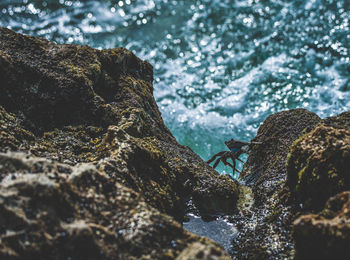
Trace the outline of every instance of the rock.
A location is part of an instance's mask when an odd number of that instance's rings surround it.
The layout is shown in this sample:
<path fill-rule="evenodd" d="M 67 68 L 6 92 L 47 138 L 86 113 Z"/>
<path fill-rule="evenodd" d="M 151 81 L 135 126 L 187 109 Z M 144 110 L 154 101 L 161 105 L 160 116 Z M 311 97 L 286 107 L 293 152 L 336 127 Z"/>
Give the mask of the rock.
<path fill-rule="evenodd" d="M 210 259 L 231 259 L 222 248 L 212 241 L 206 238 L 196 236 L 184 230 L 180 224 L 147 204 L 141 195 L 122 185 L 102 171 L 98 170 L 92 163 L 83 163 L 72 166 L 33 156 L 23 153 L 10 152 L 5 154 L 0 152 L 1 171 L 8 174 L 0 184 L 0 259 L 175 259 L 178 255 L 180 259 L 191 259 L 189 252 L 193 252 L 194 244 Z"/>
<path fill-rule="evenodd" d="M 265 196 L 264 192 L 274 192 L 276 187 L 267 183 L 267 179 L 273 181 L 277 178 L 281 180 L 285 179 L 285 163 L 289 148 L 293 142 L 295 140 L 304 133 L 310 131 L 313 127 L 321 122 L 321 119 L 315 114 L 305 109 L 294 109 L 274 114 L 268 117 L 259 128 L 257 135 L 253 141 L 262 142 L 262 145 L 253 145 L 243 172 L 240 178 L 248 184 L 253 183 L 256 189 L 261 189 L 263 198 Z M 271 190 L 266 186 L 271 186 Z"/>
<path fill-rule="evenodd" d="M 287 173 L 285 165 L 289 148 L 296 139 L 304 133 L 308 132 L 315 126 L 321 122 L 321 119 L 315 114 L 304 109 L 292 109 L 294 110 L 283 111 L 272 115 L 267 118 L 260 127 L 257 136 L 252 140 L 258 142 L 262 142 L 262 145 L 253 145 L 246 163 L 240 177 L 241 181 L 247 185 L 240 199 L 240 215 L 234 216 L 230 219 L 237 224 L 240 232 L 236 241 L 234 241 L 234 249 L 237 253 L 237 259 L 287 259 L 292 257 L 293 251 L 293 245 L 290 233 L 290 226 L 294 220 L 295 212 L 293 206 L 286 204 L 283 198 L 283 191 Z"/>
<path fill-rule="evenodd" d="M 7 150 L 19 150 L 21 145 L 29 142 L 34 140 L 35 136 L 31 132 L 27 131 L 19 124 L 14 116 L 7 113 L 0 105 L 0 152 L 3 152 Z"/>
<path fill-rule="evenodd" d="M 111 175 L 116 172 L 120 182 L 131 188 L 144 194 L 152 199 L 147 201 L 152 205 L 161 209 L 167 209 L 165 212 L 169 213 L 175 217 L 177 213 L 183 215 L 184 203 L 186 198 L 191 195 L 198 209 L 204 214 L 232 213 L 236 208 L 236 203 L 238 196 L 238 190 L 236 182 L 232 181 L 229 177 L 216 174 L 187 147 L 176 146 L 152 137 L 142 138 L 136 138 L 113 126 L 108 129 L 106 137 L 103 144 L 108 152 L 108 160 L 101 161 L 101 166 Z M 117 150 L 118 147 L 123 147 L 122 151 Z M 119 153 L 113 153 L 116 149 Z"/>
<path fill-rule="evenodd" d="M 349 173 L 350 165 L 350 122 L 349 111 L 334 117 L 326 118 L 323 123 L 307 134 L 299 138 L 293 145 L 290 151 L 287 165 L 288 173 L 287 184 L 290 190 L 291 199 L 293 199 L 303 207 L 300 210 L 302 214 L 309 213 L 301 216 L 293 222 L 293 235 L 295 246 L 295 259 L 308 259 L 312 258 L 323 259 L 350 259 L 350 254 L 348 248 L 350 240 L 349 224 L 350 200 L 350 177 Z M 322 210 L 318 215 L 314 212 Z"/>
<path fill-rule="evenodd" d="M 341 128 L 345 129 L 350 130 L 350 111 L 346 112 L 344 112 L 336 116 L 326 118 L 323 120 L 323 124 L 327 126 L 330 126 L 334 128 Z"/>
<path fill-rule="evenodd" d="M 197 242 L 193 242 L 195 243 L 190 244 L 187 249 L 182 252 L 176 259 L 177 260 L 197 260 L 195 259 L 202 260 L 213 260 L 226 259 L 226 257 L 222 255 L 223 254 L 219 251 L 213 246 L 205 246 L 202 244 Z"/>
<path fill-rule="evenodd" d="M 296 259 L 337 259 L 341 260 L 350 259 L 350 253 L 349 249 L 350 239 L 350 192 L 346 191 L 335 196 L 329 199 L 323 211 L 318 214 L 311 214 L 302 216 L 293 222 L 293 236 L 295 243 Z"/>
<path fill-rule="evenodd" d="M 0 56 L 1 92 L 0 103 L 2 114 L 6 114 L 6 135 L 0 139 L 5 145 L 1 147 L 1 151 L 29 151 L 35 155 L 74 165 L 78 162 L 93 162 L 99 164 L 112 176 L 125 185 L 143 194 L 148 202 L 163 212 L 180 219 L 184 214 L 186 201 L 192 197 L 199 208 L 210 213 L 233 211 L 238 197 L 237 184 L 228 178 L 221 177 L 187 147 L 180 146 L 164 124 L 153 96 L 153 70 L 150 64 L 137 58 L 134 54 L 123 48 L 119 48 L 100 51 L 82 45 L 59 45 L 43 39 L 22 35 L 0 27 Z M 212 198 L 214 203 L 206 204 L 197 194 Z"/>
<path fill-rule="evenodd" d="M 339 199 L 331 199 L 322 213 L 315 215 L 300 215 L 321 210 L 329 197 L 350 188 L 349 161 L 350 134 L 349 129 L 350 113 L 346 112 L 334 117 L 327 118 L 323 120 L 313 113 L 303 109 L 297 109 L 277 113 L 267 118 L 258 130 L 258 134 L 254 141 L 262 142 L 262 145 L 253 145 L 241 176 L 243 182 L 247 184 L 244 191 L 240 186 L 241 192 L 239 203 L 240 215 L 231 218 L 240 229 L 240 234 L 234 244 L 238 259 L 300 259 L 347 259 L 349 254 L 345 253 L 349 239 L 347 234 L 348 230 L 348 217 L 344 217 L 347 210 L 348 205 L 340 202 L 346 200 L 338 194 Z M 295 239 L 295 250 L 293 239 Z"/>
<path fill-rule="evenodd" d="M 294 198 L 302 205 L 304 209 L 321 210 L 328 198 L 342 191 L 350 189 L 350 177 L 349 173 L 350 165 L 350 130 L 336 128 L 319 125 L 314 130 L 298 139 L 293 145 L 290 151 L 287 165 L 288 177 L 287 183 Z"/>
<path fill-rule="evenodd" d="M 7 200 L 2 200 L 2 210 L 8 214 L 18 214 L 15 221 L 19 226 L 14 227 L 6 220 L 1 230 L 3 237 L 9 234 L 9 240 L 2 249 L 3 254 L 20 258 L 28 255 L 45 258 L 49 252 L 57 252 L 57 256 L 66 257 L 85 252 L 75 252 L 73 245 L 77 248 L 84 244 L 90 248 L 85 253 L 88 258 L 114 258 L 118 253 L 121 258 L 139 258 L 143 256 L 153 258 L 174 258 L 182 252 L 171 249 L 167 235 L 175 236 L 173 244 L 188 244 L 200 241 L 205 246 L 213 245 L 226 258 L 227 254 L 211 241 L 199 238 L 184 231 L 180 225 L 162 213 L 170 215 L 178 220 L 182 220 L 190 198 L 202 213 L 217 214 L 234 212 L 239 194 L 238 183 L 225 176 L 221 176 L 197 156 L 190 148 L 179 145 L 164 124 L 153 96 L 153 70 L 150 64 L 137 58 L 134 54 L 123 48 L 119 48 L 100 51 L 87 46 L 75 45 L 59 45 L 43 39 L 22 35 L 0 27 L 0 142 L 0 152 L 22 152 L 28 155 L 28 160 L 39 161 L 43 163 L 27 163 L 25 157 L 10 153 L 0 160 L 0 191 L 13 196 Z M 74 182 L 74 173 L 81 164 L 96 167 L 88 172 L 90 182 L 81 184 L 83 190 L 79 190 L 80 185 Z M 11 240 L 11 232 L 15 232 L 14 240 L 19 240 L 22 231 L 31 233 L 32 245 L 24 246 L 25 236 L 18 243 Z M 127 229 L 126 238 L 108 229 L 110 225 L 114 230 Z M 36 223 L 34 215 L 26 215 L 25 208 L 39 216 Z M 80 204 L 82 198 L 89 199 L 89 206 Z M 113 208 L 106 204 L 110 199 L 114 196 Z M 60 238 L 57 232 L 62 230 L 68 235 Z M 137 237 L 141 231 L 140 240 L 133 241 L 133 232 Z M 152 241 L 151 233 L 159 236 L 159 240 Z M 95 231 L 105 234 L 104 242 Z M 119 224 L 118 212 L 125 215 Z M 107 217 L 102 217 L 96 207 L 101 209 Z M 52 202 L 63 207 L 61 212 Z M 19 209 L 9 209 L 16 204 Z M 73 219 L 64 220 L 67 215 Z M 138 221 L 132 219 L 134 213 Z M 90 226 L 90 221 L 98 226 Z M 105 186 L 104 181 L 112 184 Z"/>

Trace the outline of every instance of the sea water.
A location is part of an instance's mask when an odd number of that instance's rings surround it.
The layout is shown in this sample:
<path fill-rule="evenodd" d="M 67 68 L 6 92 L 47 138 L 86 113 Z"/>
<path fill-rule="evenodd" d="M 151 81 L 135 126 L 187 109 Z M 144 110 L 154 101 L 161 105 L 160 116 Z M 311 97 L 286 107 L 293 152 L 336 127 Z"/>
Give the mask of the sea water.
<path fill-rule="evenodd" d="M 300 107 L 308 109 L 325 118 L 350 109 L 350 32 L 349 28 L 350 10 L 350 1 L 316 0 L 301 1 L 265 0 L 155 0 L 88 1 L 60 0 L 35 1 L 31 0 L 14 1 L 0 0 L 0 25 L 19 32 L 39 36 L 61 43 L 87 44 L 100 49 L 122 46 L 131 50 L 138 56 L 154 65 L 154 94 L 166 124 L 180 143 L 190 147 L 206 161 L 214 154 L 225 149 L 224 141 L 232 138 L 248 141 L 256 134 L 257 129 L 267 116 L 278 111 Z M 220 173 L 232 174 L 232 170 L 221 165 L 217 168 Z"/>

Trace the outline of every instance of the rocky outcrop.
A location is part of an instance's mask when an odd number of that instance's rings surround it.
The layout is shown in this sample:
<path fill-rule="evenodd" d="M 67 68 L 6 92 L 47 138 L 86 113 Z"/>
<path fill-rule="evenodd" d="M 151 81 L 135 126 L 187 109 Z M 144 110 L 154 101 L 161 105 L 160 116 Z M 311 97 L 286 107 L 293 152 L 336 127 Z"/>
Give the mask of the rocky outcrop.
<path fill-rule="evenodd" d="M 304 209 L 318 210 L 322 209 L 326 201 L 332 196 L 344 190 L 350 190 L 350 131 L 343 129 L 337 129 L 320 125 L 307 135 L 303 136 L 295 142 L 291 148 L 287 166 L 288 172 L 288 177 L 287 184 L 291 192 L 291 196 L 297 200 L 297 202 L 301 204 Z"/>
<path fill-rule="evenodd" d="M 350 259 L 350 253 L 349 249 L 350 239 L 350 192 L 346 191 L 335 196 L 328 200 L 323 211 L 318 214 L 310 214 L 299 217 L 294 223 L 293 230 L 293 236 L 295 243 L 296 256 L 295 259 L 337 259 L 341 260 Z"/>
<path fill-rule="evenodd" d="M 0 185 L 0 237 L 1 241 L 0 252 L 0 259 L 174 259 L 177 255 L 181 259 L 193 259 L 186 252 L 192 248 L 194 243 L 199 247 L 196 254 L 210 255 L 211 259 L 230 259 L 223 249 L 208 239 L 198 237 L 184 230 L 181 225 L 168 216 L 161 213 L 146 203 L 142 195 L 120 184 L 104 172 L 99 170 L 91 163 L 83 163 L 73 166 L 26 154 L 9 152 L 10 153 L 0 153 L 1 171 L 7 175 Z"/>
<path fill-rule="evenodd" d="M 0 167 L 1 181 L 0 186 L 1 202 L 0 215 L 6 218 L 0 218 L 2 241 L 7 241 L 2 248 L 2 255 L 17 257 L 31 256 L 46 259 L 46 252 L 57 252 L 58 258 L 78 254 L 105 259 L 115 258 L 142 257 L 173 259 L 182 252 L 186 245 L 195 245 L 203 249 L 203 254 L 209 257 L 227 258 L 227 254 L 214 243 L 187 233 L 174 221 L 162 213 L 167 214 L 179 220 L 183 218 L 187 202 L 190 198 L 202 213 L 227 213 L 235 211 L 238 194 L 237 183 L 225 176 L 220 176 L 187 147 L 179 145 L 164 124 L 153 96 L 153 70 L 150 64 L 137 58 L 134 54 L 123 48 L 119 48 L 100 51 L 82 45 L 60 45 L 41 39 L 19 34 L 4 28 L 0 28 L 0 149 L 2 156 Z M 89 250 L 79 253 L 72 249 L 86 246 Z M 44 164 L 26 163 L 30 161 L 44 160 Z M 16 219 L 14 226 L 9 226 L 11 217 Z M 183 242 L 183 248 L 173 250 Z M 159 237 L 153 241 L 153 234 Z"/>
<path fill-rule="evenodd" d="M 237 259 L 276 259 L 291 258 L 292 254 L 293 245 L 290 233 L 290 226 L 294 218 L 294 211 L 293 207 L 284 203 L 282 192 L 287 175 L 285 165 L 290 145 L 302 134 L 309 131 L 322 120 L 315 114 L 304 109 L 296 109 L 277 113 L 268 117 L 260 127 L 254 141 L 261 142 L 261 145 L 255 145 L 251 147 L 251 151 L 242 172 L 240 178 L 247 186 L 245 194 L 241 196 L 243 201 L 240 211 L 240 215 L 232 218 L 231 220 L 236 222 L 240 232 L 236 241 L 234 241 L 234 248 L 237 252 Z"/>
<path fill-rule="evenodd" d="M 254 141 L 262 142 L 262 145 L 254 145 L 243 170 L 241 177 L 247 186 L 239 201 L 240 215 L 230 218 L 236 222 L 240 230 L 239 238 L 234 243 L 234 247 L 237 252 L 237 259 L 332 259 L 347 259 L 349 255 L 346 251 L 349 243 L 348 228 L 348 193 L 336 194 L 346 190 L 350 190 L 349 174 L 350 164 L 350 133 L 348 129 L 350 118 L 348 112 L 322 120 L 316 115 L 304 109 L 297 109 L 277 113 L 267 118 L 259 129 L 258 134 Z M 324 210 L 319 214 L 313 214 L 324 208 L 325 202 L 333 195 L 337 195 L 328 202 Z"/>
<path fill-rule="evenodd" d="M 203 214 L 232 214 L 226 217 L 240 230 L 234 242 L 232 256 L 238 259 L 309 259 L 315 256 L 321 259 L 331 258 L 346 259 L 350 257 L 345 248 L 349 243 L 349 174 L 350 112 L 323 119 L 303 108 L 280 112 L 268 117 L 259 129 L 254 141 L 262 143 L 251 146 L 251 151 L 240 177 L 241 185 L 226 176 L 220 176 L 187 147 L 179 145 L 164 124 L 153 96 L 153 77 L 152 66 L 125 49 L 121 48 L 100 51 L 82 45 L 59 45 L 45 40 L 19 34 L 0 27 L 0 258 L 13 259 L 229 259 L 228 255 L 219 245 L 208 239 L 196 236 L 184 230 L 176 220 L 182 220 L 188 205 Z"/>
<path fill-rule="evenodd" d="M 326 118 L 323 120 L 323 124 L 326 126 L 330 126 L 334 128 L 341 129 L 345 129 L 350 130 L 350 111 L 346 111 L 348 112 L 344 112 L 336 116 Z"/>
<path fill-rule="evenodd" d="M 239 178 L 247 184 L 251 184 L 254 186 L 255 198 L 259 201 L 263 202 L 266 197 L 266 194 L 270 194 L 276 191 L 276 183 L 286 178 L 286 171 L 285 164 L 289 148 L 300 135 L 309 131 L 315 126 L 321 122 L 321 119 L 315 114 L 305 109 L 295 109 L 277 113 L 270 116 L 266 119 L 258 130 L 257 136 L 254 139 L 254 141 L 263 143 L 260 145 L 253 145 L 243 172 Z"/>
<path fill-rule="evenodd" d="M 290 200 L 300 205 L 299 214 L 304 214 L 294 221 L 293 226 L 293 236 L 295 244 L 295 259 L 308 259 L 312 258 L 323 259 L 348 259 L 350 256 L 348 248 L 350 241 L 349 201 L 350 179 L 349 171 L 350 167 L 350 131 L 349 127 L 350 121 L 349 112 L 345 112 L 335 117 L 327 118 L 318 126 L 308 134 L 302 136 L 295 142 L 291 148 L 287 165 L 288 172 L 287 185 L 290 191 Z M 315 213 L 321 210 L 318 214 Z"/>

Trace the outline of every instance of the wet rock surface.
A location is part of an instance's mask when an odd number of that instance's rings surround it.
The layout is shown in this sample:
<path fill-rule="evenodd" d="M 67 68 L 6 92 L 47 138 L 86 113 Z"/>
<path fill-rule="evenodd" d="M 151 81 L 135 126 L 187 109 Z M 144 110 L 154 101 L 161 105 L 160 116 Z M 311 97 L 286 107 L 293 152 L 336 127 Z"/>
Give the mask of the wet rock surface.
<path fill-rule="evenodd" d="M 313 113 L 303 109 L 296 109 L 277 113 L 268 117 L 259 129 L 258 134 L 254 140 L 263 144 L 251 146 L 251 152 L 245 165 L 241 177 L 242 183 L 247 185 L 244 190 L 241 186 L 241 195 L 238 203 L 240 213 L 232 217 L 231 221 L 236 222 L 240 232 L 238 238 L 234 242 L 234 256 L 238 259 L 309 259 L 313 258 L 328 259 L 347 259 L 347 243 L 349 245 L 347 207 L 348 193 L 336 194 L 343 191 L 350 190 L 349 181 L 349 151 L 350 143 L 348 126 L 350 121 L 348 112 L 322 120 Z M 325 207 L 325 202 L 333 195 L 337 196 L 328 201 Z M 324 208 L 320 214 L 316 213 Z M 318 248 L 323 248 L 317 252 Z"/>
<path fill-rule="evenodd" d="M 350 130 L 350 111 L 346 111 L 348 112 L 344 112 L 336 116 L 326 118 L 323 120 L 323 124 L 326 126 L 330 126 L 334 128 L 341 129 L 345 129 Z"/>
<path fill-rule="evenodd" d="M 18 34 L 0 27 L 0 150 L 0 258 L 12 259 L 230 259 L 229 255 L 216 243 L 206 238 L 196 236 L 184 230 L 176 220 L 182 221 L 188 206 L 209 219 L 214 215 L 227 214 L 223 219 L 234 224 L 238 231 L 230 254 L 236 259 L 309 259 L 314 256 L 324 259 L 334 257 L 347 260 L 346 246 L 349 242 L 349 141 L 350 112 L 323 119 L 304 109 L 295 109 L 270 115 L 261 126 L 254 140 L 262 144 L 253 146 L 240 177 L 240 185 L 226 176 L 220 176 L 187 147 L 179 145 L 164 124 L 153 96 L 153 73 L 151 64 L 139 59 L 128 50 L 121 48 L 100 51 L 81 45 L 59 45 L 42 39 Z"/>
<path fill-rule="evenodd" d="M 296 109 L 277 113 L 268 117 L 260 127 L 257 135 L 254 141 L 263 143 L 260 145 L 255 145 L 251 147 L 251 151 L 240 177 L 243 183 L 247 185 L 245 193 L 241 198 L 244 202 L 240 204 L 240 214 L 231 219 L 235 221 L 240 232 L 236 241 L 234 241 L 234 249 L 237 259 L 276 259 L 291 258 L 293 246 L 289 227 L 294 219 L 293 218 L 295 212 L 293 206 L 287 205 L 282 200 L 281 192 L 283 189 L 287 174 L 285 165 L 289 148 L 296 139 L 305 132 L 310 130 L 322 120 L 317 115 L 304 109 Z"/>
<path fill-rule="evenodd" d="M 350 148 L 349 113 L 343 113 L 338 116 L 325 119 L 322 124 L 318 126 L 309 133 L 299 138 L 292 146 L 287 166 L 288 172 L 287 184 L 290 190 L 290 199 L 293 200 L 301 206 L 300 211 L 301 216 L 293 222 L 293 236 L 295 244 L 295 259 L 308 259 L 312 258 L 325 259 L 348 259 L 350 255 L 348 251 L 348 246 L 350 242 L 349 230 L 349 222 L 350 158 Z"/>
<path fill-rule="evenodd" d="M 84 163 L 73 166 L 26 154 L 9 152 L 0 154 L 2 173 L 6 173 L 6 178 L 0 183 L 0 237 L 1 241 L 0 252 L 0 259 L 174 259 L 177 255 L 181 259 L 191 259 L 186 252 L 192 248 L 192 244 L 196 245 L 211 259 L 230 259 L 226 252 L 220 247 L 207 238 L 201 238 L 186 231 L 173 218 L 161 213 L 146 202 L 142 195 L 122 185 L 102 171 L 98 170 L 92 163 Z"/>
<path fill-rule="evenodd" d="M 220 176 L 187 147 L 179 145 L 164 124 L 153 96 L 153 70 L 150 64 L 139 59 L 128 50 L 121 48 L 100 51 L 82 45 L 59 45 L 45 40 L 19 34 L 0 27 L 0 138 L 1 212 L 1 234 L 3 243 L 1 251 L 3 256 L 16 258 L 31 257 L 45 259 L 52 258 L 61 259 L 67 257 L 93 259 L 133 259 L 148 258 L 174 259 L 181 253 L 181 259 L 187 259 L 183 252 L 186 247 L 200 248 L 208 259 L 228 259 L 227 253 L 213 241 L 195 236 L 183 230 L 181 226 L 165 213 L 181 221 L 186 210 L 186 203 L 190 198 L 201 212 L 218 214 L 234 212 L 239 194 L 237 183 L 226 176 Z M 11 227 L 11 218 L 16 219 Z M 77 249 L 87 247 L 86 251 Z"/>

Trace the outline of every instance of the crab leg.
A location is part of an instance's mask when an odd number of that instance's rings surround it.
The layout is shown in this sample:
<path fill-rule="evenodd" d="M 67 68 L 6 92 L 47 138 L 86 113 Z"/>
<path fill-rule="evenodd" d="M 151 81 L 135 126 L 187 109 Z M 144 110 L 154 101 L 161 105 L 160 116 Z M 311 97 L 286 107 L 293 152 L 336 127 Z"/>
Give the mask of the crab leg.
<path fill-rule="evenodd" d="M 232 166 L 233 170 L 233 175 L 235 172 L 236 170 L 237 172 L 236 166 L 236 162 L 237 161 L 233 160 L 233 168 Z"/>
<path fill-rule="evenodd" d="M 233 163 L 232 167 L 231 165 L 230 165 L 233 170 L 233 174 L 234 174 L 236 170 L 238 173 L 242 173 L 237 169 L 236 168 L 236 163 L 235 159 L 236 159 L 242 162 L 243 164 L 244 162 L 242 160 L 237 157 L 238 158 L 234 158 L 231 154 L 230 158 L 232 159 Z"/>
<path fill-rule="evenodd" d="M 235 168 L 236 162 L 234 161 L 232 156 L 230 156 L 230 160 L 231 158 L 233 162 L 233 164 L 230 163 L 226 161 L 228 158 L 226 158 L 222 160 L 224 164 L 225 165 L 226 165 L 230 166 L 233 170 L 233 175 L 235 171 L 239 172 L 240 174 L 240 171 Z"/>
<path fill-rule="evenodd" d="M 261 142 L 250 142 L 249 144 L 259 145 L 263 143 Z"/>
<path fill-rule="evenodd" d="M 232 169 L 234 166 L 232 164 L 226 161 L 228 159 L 225 159 L 224 164 L 225 165 L 227 165 L 231 167 Z"/>
<path fill-rule="evenodd" d="M 243 163 L 245 162 L 243 161 L 239 158 L 237 158 L 235 159 Z"/>
<path fill-rule="evenodd" d="M 209 164 L 214 161 L 217 156 L 220 156 L 224 154 L 226 152 L 224 151 L 220 152 L 219 152 L 216 154 L 209 160 L 206 162 Z"/>
<path fill-rule="evenodd" d="M 216 168 L 220 161 L 222 161 L 222 157 L 221 157 L 217 159 L 213 166 L 214 170 Z"/>

